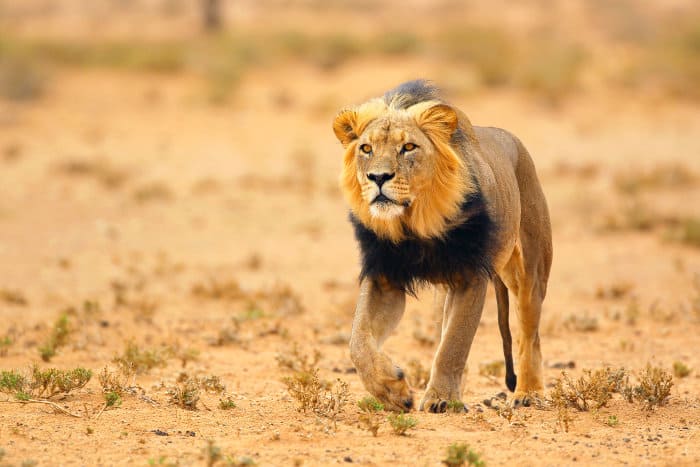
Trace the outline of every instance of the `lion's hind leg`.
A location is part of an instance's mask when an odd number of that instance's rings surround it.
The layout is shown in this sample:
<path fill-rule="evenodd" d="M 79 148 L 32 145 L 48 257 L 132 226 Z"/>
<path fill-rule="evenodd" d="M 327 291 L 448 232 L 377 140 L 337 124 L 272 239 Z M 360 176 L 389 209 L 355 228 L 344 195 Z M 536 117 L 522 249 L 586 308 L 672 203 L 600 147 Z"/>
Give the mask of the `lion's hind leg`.
<path fill-rule="evenodd" d="M 520 337 L 518 345 L 518 377 L 511 405 L 515 408 L 522 406 L 530 406 L 531 398 L 543 390 L 543 382 L 542 359 L 540 346 L 539 327 L 541 313 L 542 299 L 536 291 L 532 289 L 521 288 L 518 300 L 518 319 L 520 327 Z"/>

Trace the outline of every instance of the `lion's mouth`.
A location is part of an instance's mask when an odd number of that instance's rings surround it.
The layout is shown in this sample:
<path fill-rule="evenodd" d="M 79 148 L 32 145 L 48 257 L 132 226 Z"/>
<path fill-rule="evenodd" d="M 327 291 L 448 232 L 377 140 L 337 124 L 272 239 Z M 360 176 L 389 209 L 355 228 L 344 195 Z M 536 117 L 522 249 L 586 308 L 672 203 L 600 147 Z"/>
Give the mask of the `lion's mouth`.
<path fill-rule="evenodd" d="M 397 204 L 395 201 L 389 198 L 382 193 L 381 193 L 375 197 L 371 204 L 385 204 L 383 203 L 390 204 Z"/>

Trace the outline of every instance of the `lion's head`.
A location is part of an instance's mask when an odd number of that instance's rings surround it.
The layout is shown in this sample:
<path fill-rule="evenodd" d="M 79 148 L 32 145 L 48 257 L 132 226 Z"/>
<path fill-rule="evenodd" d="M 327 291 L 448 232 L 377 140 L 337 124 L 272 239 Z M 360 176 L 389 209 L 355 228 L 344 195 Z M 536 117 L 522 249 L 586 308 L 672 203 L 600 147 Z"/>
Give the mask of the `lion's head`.
<path fill-rule="evenodd" d="M 409 234 L 426 239 L 442 236 L 451 219 L 458 215 L 464 196 L 474 190 L 465 160 L 461 157 L 459 144 L 454 144 L 457 132 L 463 137 L 464 125 L 469 125 L 452 107 L 435 98 L 433 89 L 422 83 L 425 96 L 418 96 L 405 91 L 415 89 L 416 82 L 404 84 L 382 98 L 373 99 L 357 107 L 339 112 L 333 124 L 335 134 L 346 149 L 341 177 L 341 187 L 355 216 L 380 237 L 399 242 Z"/>

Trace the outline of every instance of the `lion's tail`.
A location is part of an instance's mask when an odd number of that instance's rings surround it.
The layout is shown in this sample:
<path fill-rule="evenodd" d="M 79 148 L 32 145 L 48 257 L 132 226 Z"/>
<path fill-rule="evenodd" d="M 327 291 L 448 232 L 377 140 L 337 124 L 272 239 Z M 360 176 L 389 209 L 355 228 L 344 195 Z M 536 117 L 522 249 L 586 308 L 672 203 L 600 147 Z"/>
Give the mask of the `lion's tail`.
<path fill-rule="evenodd" d="M 495 289 L 497 302 L 499 330 L 502 338 L 503 350 L 505 362 L 506 374 L 505 379 L 506 385 L 512 393 L 515 389 L 517 381 L 517 377 L 514 371 L 512 352 L 512 338 L 509 325 L 509 302 L 508 289 L 498 276 L 494 276 L 493 281 Z"/>

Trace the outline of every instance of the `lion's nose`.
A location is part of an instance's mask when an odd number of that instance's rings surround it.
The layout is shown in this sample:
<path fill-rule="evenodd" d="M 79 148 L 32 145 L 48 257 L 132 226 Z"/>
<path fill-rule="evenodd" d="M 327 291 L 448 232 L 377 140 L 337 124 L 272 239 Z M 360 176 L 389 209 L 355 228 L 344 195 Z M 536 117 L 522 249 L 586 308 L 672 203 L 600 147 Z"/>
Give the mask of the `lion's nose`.
<path fill-rule="evenodd" d="M 368 173 L 367 176 L 368 179 L 376 183 L 380 188 L 385 182 L 395 177 L 395 173 L 390 173 L 385 172 L 381 173 Z"/>

